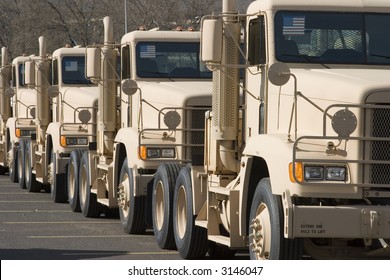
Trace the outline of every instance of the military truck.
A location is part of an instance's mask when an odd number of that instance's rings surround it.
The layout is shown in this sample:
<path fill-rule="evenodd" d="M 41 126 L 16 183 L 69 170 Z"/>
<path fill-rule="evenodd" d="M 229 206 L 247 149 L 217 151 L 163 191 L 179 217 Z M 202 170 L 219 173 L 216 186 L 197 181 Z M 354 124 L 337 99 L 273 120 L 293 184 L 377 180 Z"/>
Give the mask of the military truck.
<path fill-rule="evenodd" d="M 32 80 L 36 80 L 35 87 L 38 93 L 36 98 L 39 113 L 36 118 L 36 137 L 28 142 L 28 147 L 25 151 L 26 156 L 29 160 L 25 162 L 26 184 L 36 192 L 45 186 L 50 186 L 51 196 L 54 202 L 67 202 L 68 197 L 66 179 L 66 169 L 72 150 L 87 150 L 90 142 L 94 141 L 96 125 L 98 87 L 85 77 L 85 48 L 79 47 L 69 48 L 65 47 L 55 50 L 51 56 L 47 56 L 45 44 L 43 41 L 40 45 L 40 60 L 36 62 L 35 66 L 29 69 L 36 69 L 30 73 Z M 52 74 L 49 85 L 47 78 L 50 73 L 50 67 Z"/>
<path fill-rule="evenodd" d="M 7 153 L 7 165 L 9 172 L 10 178 L 12 182 L 19 182 L 20 188 L 26 188 L 24 176 L 24 170 L 23 166 L 24 162 L 24 153 L 19 151 L 24 151 L 25 143 L 31 136 L 35 130 L 36 98 L 36 91 L 32 88 L 28 87 L 25 81 L 25 64 L 27 61 L 36 60 L 38 57 L 34 55 L 29 56 L 25 55 L 14 58 L 12 62 L 12 81 L 9 88 L 6 90 L 5 95 L 4 106 L 7 106 L 7 98 L 11 100 L 12 114 L 7 120 L 6 125 L 6 130 L 3 144 L 0 146 L 4 149 L 1 153 Z"/>
<path fill-rule="evenodd" d="M 181 165 L 191 164 L 196 168 L 203 168 L 204 114 L 211 107 L 211 73 L 199 60 L 200 32 L 152 31 L 134 31 L 124 35 L 120 47 L 120 78 L 115 73 L 118 52 L 113 40 L 111 21 L 107 16 L 104 20 L 105 26 L 105 36 L 104 45 L 90 47 L 87 52 L 87 76 L 99 85 L 100 90 L 97 126 L 97 143 L 84 153 L 81 159 L 79 169 L 79 193 L 81 210 L 86 217 L 96 217 L 105 209 L 119 208 L 119 214 L 124 231 L 128 233 L 143 233 L 148 226 L 153 226 L 159 247 L 168 248 L 174 247 L 173 232 L 168 231 L 172 222 L 171 214 L 174 182 Z M 120 82 L 120 91 L 117 95 L 117 83 Z M 120 101 L 119 108 L 117 101 L 118 97 Z M 68 166 L 73 169 L 71 162 Z"/>
<path fill-rule="evenodd" d="M 203 170 L 197 171 L 187 166 L 181 169 L 176 181 L 173 204 L 173 228 L 176 246 L 182 258 L 201 258 L 205 253 L 211 241 L 233 250 L 248 250 L 252 259 L 300 259 L 303 255 L 325 259 L 389 258 L 390 232 L 390 160 L 388 150 L 389 143 L 390 39 L 388 27 L 390 23 L 390 3 L 386 1 L 344 1 L 262 0 L 251 2 L 246 15 L 238 14 L 235 0 L 224 0 L 222 14 L 203 17 L 202 23 L 202 59 L 213 72 L 213 108 L 206 116 L 205 165 Z M 239 71 L 245 68 L 243 106 L 239 106 Z M 244 49 L 239 47 L 243 27 L 246 40 Z M 199 180 L 207 181 L 199 188 Z"/>

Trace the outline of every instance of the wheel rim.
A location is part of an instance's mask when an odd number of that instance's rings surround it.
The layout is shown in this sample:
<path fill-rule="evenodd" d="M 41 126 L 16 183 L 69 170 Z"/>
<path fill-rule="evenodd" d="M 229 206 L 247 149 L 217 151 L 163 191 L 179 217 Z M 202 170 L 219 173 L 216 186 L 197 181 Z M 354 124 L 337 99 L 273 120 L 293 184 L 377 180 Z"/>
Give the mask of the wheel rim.
<path fill-rule="evenodd" d="M 156 198 L 155 204 L 156 202 L 155 209 L 155 218 L 156 226 L 158 230 L 161 230 L 164 222 L 164 208 L 165 210 L 164 196 L 165 196 L 163 184 L 160 180 L 157 184 L 156 189 L 155 200 Z"/>
<path fill-rule="evenodd" d="M 128 174 L 124 174 L 120 184 L 119 186 L 118 195 L 118 204 L 120 207 L 122 214 L 124 218 L 128 217 L 129 213 L 129 200 L 130 196 L 129 192 L 130 188 L 130 182 Z"/>
<path fill-rule="evenodd" d="M 69 177 L 68 175 L 69 183 L 68 181 L 69 192 L 68 190 L 69 199 L 72 199 L 74 197 L 76 190 L 76 188 L 75 183 L 76 185 L 75 178 L 75 170 L 74 163 L 72 160 L 71 164 L 71 168 L 69 168 Z"/>
<path fill-rule="evenodd" d="M 256 214 L 255 219 L 252 220 L 251 226 L 253 239 L 251 244 L 252 250 L 255 253 L 256 259 L 268 259 L 270 254 L 271 244 L 271 228 L 270 215 L 269 210 L 266 204 L 261 203 L 256 210 Z"/>
<path fill-rule="evenodd" d="M 176 219 L 177 225 L 177 233 L 181 240 L 185 236 L 187 224 L 187 195 L 184 186 L 180 186 L 178 190 L 177 206 L 177 215 Z"/>

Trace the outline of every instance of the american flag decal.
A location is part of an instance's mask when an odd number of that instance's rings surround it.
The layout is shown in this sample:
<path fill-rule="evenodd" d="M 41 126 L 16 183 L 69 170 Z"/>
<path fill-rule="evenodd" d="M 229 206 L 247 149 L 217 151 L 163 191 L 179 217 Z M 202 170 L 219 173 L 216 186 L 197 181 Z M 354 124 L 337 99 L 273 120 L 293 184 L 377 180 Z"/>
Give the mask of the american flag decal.
<path fill-rule="evenodd" d="M 141 45 L 140 48 L 140 58 L 156 58 L 156 46 L 154 45 Z"/>
<path fill-rule="evenodd" d="M 305 17 L 303 16 L 288 16 L 283 18 L 283 35 L 304 35 L 305 29 Z"/>

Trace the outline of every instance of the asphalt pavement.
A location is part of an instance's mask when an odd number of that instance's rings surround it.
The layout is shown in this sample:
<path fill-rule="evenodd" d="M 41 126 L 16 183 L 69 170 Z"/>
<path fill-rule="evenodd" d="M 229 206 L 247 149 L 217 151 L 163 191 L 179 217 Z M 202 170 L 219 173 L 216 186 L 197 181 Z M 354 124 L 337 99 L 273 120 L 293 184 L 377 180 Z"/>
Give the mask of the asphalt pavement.
<path fill-rule="evenodd" d="M 12 183 L 7 175 L 0 175 L 0 260 L 73 260 L 86 259 L 91 260 L 95 259 L 112 260 L 116 259 L 127 260 L 170 260 L 181 259 L 177 251 L 163 250 L 159 248 L 154 238 L 153 231 L 149 228 L 144 235 L 129 235 L 123 232 L 118 218 L 107 218 L 103 217 L 92 219 L 86 218 L 80 213 L 73 212 L 68 204 L 59 204 L 52 202 L 49 193 L 30 193 L 26 190 L 20 188 L 18 184 Z"/>

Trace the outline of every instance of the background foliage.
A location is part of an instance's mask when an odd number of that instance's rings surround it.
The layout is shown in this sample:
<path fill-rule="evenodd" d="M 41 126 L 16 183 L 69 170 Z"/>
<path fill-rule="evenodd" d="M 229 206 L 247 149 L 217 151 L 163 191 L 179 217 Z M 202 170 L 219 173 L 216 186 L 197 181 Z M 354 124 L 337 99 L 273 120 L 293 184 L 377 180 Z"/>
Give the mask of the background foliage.
<path fill-rule="evenodd" d="M 103 28 L 102 19 L 106 16 L 111 16 L 114 22 L 115 39 L 118 44 L 125 31 L 125 1 L 127 9 L 127 31 L 129 32 L 143 26 L 149 29 L 158 27 L 162 30 L 170 30 L 180 26 L 184 28 L 193 27 L 199 30 L 200 18 L 205 14 L 220 13 L 222 0 L 4 0 L 0 0 L 0 47 L 7 47 L 11 58 L 24 54 L 38 54 L 38 37 L 44 35 L 48 43 L 48 52 L 50 53 L 68 43 L 74 45 L 84 46 L 103 42 Z M 245 12 L 247 6 L 252 0 L 236 0 L 241 12 Z"/>

